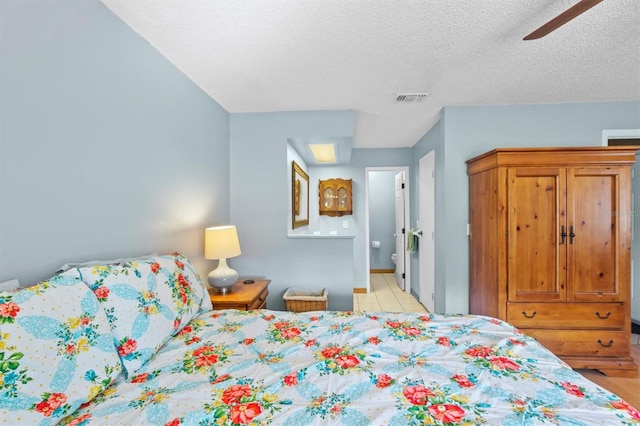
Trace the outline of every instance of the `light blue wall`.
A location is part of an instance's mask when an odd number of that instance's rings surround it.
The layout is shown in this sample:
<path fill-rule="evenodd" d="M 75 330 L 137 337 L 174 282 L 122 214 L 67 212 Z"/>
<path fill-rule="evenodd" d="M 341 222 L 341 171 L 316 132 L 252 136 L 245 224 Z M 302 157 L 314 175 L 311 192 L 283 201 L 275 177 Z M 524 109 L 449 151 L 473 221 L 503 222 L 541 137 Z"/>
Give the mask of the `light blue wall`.
<path fill-rule="evenodd" d="M 333 239 L 305 239 L 288 237 L 290 209 L 290 163 L 288 157 L 288 138 L 311 138 L 323 136 L 353 136 L 353 114 L 348 111 L 321 111 L 317 112 L 295 112 L 240 114 L 231 114 L 230 148 L 231 223 L 237 226 L 242 255 L 229 260 L 229 265 L 243 275 L 264 276 L 272 280 L 268 304 L 271 309 L 284 309 L 282 296 L 288 287 L 304 287 L 329 288 L 329 308 L 337 310 L 352 310 L 354 273 L 353 250 L 353 238 Z M 314 193 L 314 183 L 310 180 L 310 192 Z M 310 200 L 311 207 L 315 201 Z"/>
<path fill-rule="evenodd" d="M 352 187 L 353 193 L 353 215 L 333 218 L 326 216 L 320 216 L 321 230 L 336 230 L 340 233 L 349 233 L 354 236 L 354 276 L 353 287 L 366 287 L 367 274 L 366 265 L 366 219 L 365 215 L 366 203 L 365 195 L 366 191 L 366 167 L 402 167 L 411 165 L 411 148 L 400 148 L 396 149 L 353 149 L 350 164 L 326 167 L 311 167 L 311 180 L 317 186 L 318 179 L 326 179 L 334 177 L 349 178 L 353 179 Z M 349 222 L 349 229 L 342 229 L 342 223 L 345 219 Z"/>
<path fill-rule="evenodd" d="M 378 166 L 408 166 L 411 162 L 411 149 L 353 149 L 350 164 L 324 167 L 308 167 L 310 182 L 310 232 L 318 231 L 325 235 L 334 229 L 340 236 L 348 235 L 354 238 L 326 239 L 312 239 L 288 238 L 287 234 L 290 203 L 287 138 L 297 137 L 306 138 L 321 136 L 351 136 L 353 131 L 353 116 L 351 112 L 340 111 L 231 114 L 231 222 L 237 226 L 243 254 L 230 260 L 230 265 L 242 275 L 264 276 L 272 280 L 268 304 L 270 308 L 283 309 L 282 296 L 288 287 L 330 287 L 329 309 L 352 309 L 353 287 L 366 287 L 365 230 L 365 167 Z M 332 177 L 353 178 L 353 215 L 333 218 L 317 214 L 319 180 Z M 349 227 L 345 229 L 341 225 L 346 219 Z"/>
<path fill-rule="evenodd" d="M 271 306 L 281 308 L 281 295 L 288 286 L 334 284 L 334 309 L 350 309 L 352 287 L 365 287 L 365 167 L 411 166 L 411 227 L 416 227 L 420 158 L 433 148 L 436 153 L 436 312 L 466 312 L 468 292 L 468 182 L 465 160 L 495 147 L 600 145 L 602 129 L 640 129 L 640 102 L 461 107 L 444 107 L 441 120 L 412 149 L 354 149 L 350 165 L 310 170 L 311 206 L 317 205 L 317 179 L 337 176 L 354 179 L 354 215 L 345 219 L 318 217 L 318 228 L 353 235 L 353 239 L 325 240 L 287 239 L 288 199 L 287 137 L 352 136 L 354 116 L 349 112 L 229 114 L 97 0 L 59 2 L 2 0 L 0 8 L 0 280 L 19 277 L 24 285 L 47 277 L 64 262 L 179 250 L 191 258 L 202 275 L 215 267 L 215 262 L 202 259 L 203 229 L 207 226 L 229 223 L 238 225 L 243 254 L 228 261 L 242 273 L 267 276 L 273 280 Z M 412 256 L 411 284 L 416 292 L 419 275 L 417 254 Z M 636 269 L 640 268 L 640 253 L 634 250 Z M 348 220 L 349 229 L 341 228 L 342 220 Z"/>
<path fill-rule="evenodd" d="M 468 238 L 466 232 L 466 225 L 468 221 L 468 177 L 466 173 L 466 160 L 497 147 L 554 146 L 599 146 L 602 142 L 602 129 L 640 129 L 640 101 L 567 104 L 459 107 L 445 107 L 442 114 L 441 127 L 434 127 L 414 148 L 414 161 L 418 161 L 429 146 L 437 146 L 439 140 L 443 141 L 444 154 L 436 152 L 436 310 L 441 311 L 443 298 L 445 312 L 468 312 Z M 634 253 L 634 257 L 638 263 L 638 253 Z"/>
<path fill-rule="evenodd" d="M 162 253 L 180 251 L 191 258 L 202 274 L 215 265 L 203 259 L 203 230 L 205 226 L 229 221 L 229 114 L 98 1 L 22 1 L 2 0 L 0 7 L 0 281 L 17 277 L 23 286 L 48 277 L 63 263 L 135 255 L 156 251 Z"/>
<path fill-rule="evenodd" d="M 394 171 L 369 171 L 369 219 L 370 241 L 380 241 L 380 248 L 370 248 L 370 269 L 394 269 L 395 266 L 391 259 L 391 255 L 396 251 L 394 234 L 395 232 L 396 213 L 395 202 L 395 175 L 398 173 Z"/>

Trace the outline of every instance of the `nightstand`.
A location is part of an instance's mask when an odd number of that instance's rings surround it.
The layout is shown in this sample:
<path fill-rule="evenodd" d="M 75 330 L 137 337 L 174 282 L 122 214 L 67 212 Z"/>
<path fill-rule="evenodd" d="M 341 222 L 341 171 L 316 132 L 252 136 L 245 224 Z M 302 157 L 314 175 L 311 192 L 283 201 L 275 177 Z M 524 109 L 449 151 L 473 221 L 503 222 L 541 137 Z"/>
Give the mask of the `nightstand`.
<path fill-rule="evenodd" d="M 231 288 L 230 292 L 226 294 L 219 294 L 215 289 L 208 289 L 210 297 L 214 310 L 231 309 L 243 310 L 266 309 L 266 301 L 268 294 L 268 287 L 271 280 L 256 280 L 251 284 L 245 284 L 241 281 L 236 282 Z"/>

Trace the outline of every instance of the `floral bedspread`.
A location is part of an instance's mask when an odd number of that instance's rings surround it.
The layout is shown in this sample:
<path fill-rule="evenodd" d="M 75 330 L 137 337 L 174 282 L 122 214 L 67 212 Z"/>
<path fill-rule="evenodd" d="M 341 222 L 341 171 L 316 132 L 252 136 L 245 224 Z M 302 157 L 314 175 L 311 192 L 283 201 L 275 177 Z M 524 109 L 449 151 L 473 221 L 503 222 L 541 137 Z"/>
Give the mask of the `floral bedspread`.
<path fill-rule="evenodd" d="M 420 424 L 513 425 L 545 424 L 593 425 L 640 424 L 640 413 L 621 399 L 584 378 L 536 342 L 502 321 L 480 316 L 446 316 L 412 313 L 381 313 L 317 312 L 300 314 L 267 310 L 247 312 L 229 311 L 207 311 L 195 318 L 153 356 L 135 375 L 119 377 L 111 387 L 64 420 L 61 424 L 188 425 L 273 424 L 290 425 L 416 425 Z"/>

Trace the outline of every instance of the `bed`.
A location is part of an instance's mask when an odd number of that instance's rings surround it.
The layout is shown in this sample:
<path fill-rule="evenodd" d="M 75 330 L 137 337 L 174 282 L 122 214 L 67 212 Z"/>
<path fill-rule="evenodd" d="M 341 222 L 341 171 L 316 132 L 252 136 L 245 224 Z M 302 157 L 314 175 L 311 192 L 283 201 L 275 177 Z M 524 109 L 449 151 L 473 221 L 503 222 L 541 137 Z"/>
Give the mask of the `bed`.
<path fill-rule="evenodd" d="M 5 425 L 33 414 L 40 424 L 91 425 L 210 425 L 276 424 L 281 425 L 457 425 L 515 425 L 552 424 L 591 425 L 640 424 L 640 413 L 623 400 L 584 378 L 538 343 L 503 321 L 483 316 L 377 312 L 305 312 L 209 310 L 200 278 L 171 270 L 170 261 L 154 259 L 131 265 L 126 276 L 113 272 L 122 266 L 89 269 L 49 280 L 49 287 L 68 290 L 78 285 L 90 289 L 79 297 L 85 310 L 91 310 L 90 325 L 103 315 L 92 298 L 114 301 L 113 306 L 99 304 L 111 329 L 93 327 L 94 339 L 102 357 L 111 357 L 104 338 L 110 334 L 117 356 L 89 367 L 77 357 L 72 373 L 81 379 L 66 379 L 66 386 L 39 393 L 28 403 L 12 403 L 14 399 L 0 392 L 0 417 Z M 112 322 L 124 320 L 125 301 L 134 301 L 138 312 L 124 340 Z M 132 346 L 130 335 L 138 329 L 161 340 L 148 351 Z M 183 311 L 173 319 L 167 303 L 162 304 L 162 282 L 167 283 Z M 145 310 L 133 289 L 137 284 L 154 294 L 152 305 L 146 292 Z M 29 308 L 14 294 L 12 303 L 0 293 L 0 316 L 7 312 L 7 302 Z M 164 337 L 159 319 L 144 320 L 150 315 L 167 318 L 173 325 L 169 335 Z M 71 393 L 86 384 L 94 386 L 86 398 L 70 397 Z M 184 271 L 190 268 L 187 259 L 177 258 Z M 13 343 L 6 335 L 2 354 Z M 50 364 L 57 376 L 63 364 Z M 23 401 L 28 399 L 27 390 L 17 392 Z M 188 298 L 196 300 L 187 315 Z M 190 288 L 181 294 L 176 288 Z M 47 410 L 38 412 L 38 403 Z M 19 312 L 12 324 L 18 325 Z M 141 352 L 140 358 L 129 356 Z"/>

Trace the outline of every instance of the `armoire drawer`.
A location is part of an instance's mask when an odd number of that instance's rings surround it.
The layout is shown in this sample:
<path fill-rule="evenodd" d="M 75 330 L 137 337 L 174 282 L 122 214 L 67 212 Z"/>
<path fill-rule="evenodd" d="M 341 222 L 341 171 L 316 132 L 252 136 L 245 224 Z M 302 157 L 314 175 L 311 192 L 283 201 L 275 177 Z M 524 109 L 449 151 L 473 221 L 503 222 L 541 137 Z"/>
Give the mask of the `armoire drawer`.
<path fill-rule="evenodd" d="M 629 354 L 630 342 L 630 334 L 625 331 L 593 330 L 559 330 L 537 329 L 522 330 L 526 334 L 536 339 L 543 345 L 553 352 L 556 356 L 571 355 L 576 355 L 602 357 L 626 356 Z"/>
<path fill-rule="evenodd" d="M 600 329 L 619 330 L 625 328 L 625 306 L 621 303 L 509 303 L 507 307 L 507 321 L 513 325 L 522 329 L 537 328 L 560 329 Z"/>

